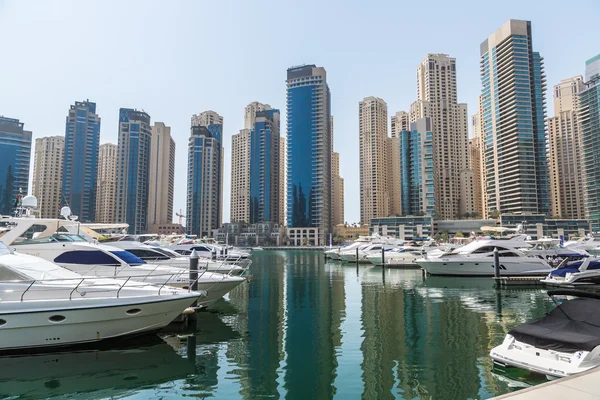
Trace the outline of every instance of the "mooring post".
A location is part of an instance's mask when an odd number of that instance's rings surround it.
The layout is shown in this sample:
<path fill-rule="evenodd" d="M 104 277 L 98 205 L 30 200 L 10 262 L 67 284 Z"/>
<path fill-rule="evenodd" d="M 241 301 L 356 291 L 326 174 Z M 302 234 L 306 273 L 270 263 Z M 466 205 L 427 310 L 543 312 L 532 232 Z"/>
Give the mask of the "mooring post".
<path fill-rule="evenodd" d="M 190 257 L 189 280 L 189 286 L 190 290 L 194 291 L 198 291 L 198 271 L 199 257 L 195 249 L 191 253 Z M 193 320 L 196 317 L 195 312 L 187 317 Z M 190 307 L 197 308 L 197 299 Z"/>
<path fill-rule="evenodd" d="M 358 269 L 359 257 L 359 250 L 360 249 L 356 248 L 356 261 L 357 267 Z"/>
<path fill-rule="evenodd" d="M 499 278 L 500 276 L 500 269 L 499 252 L 497 248 L 494 248 L 493 252 L 494 262 L 494 276 L 495 278 Z"/>
<path fill-rule="evenodd" d="M 385 253 L 384 255 L 385 250 L 384 247 L 382 247 L 381 252 L 381 263 L 383 268 L 385 265 Z"/>

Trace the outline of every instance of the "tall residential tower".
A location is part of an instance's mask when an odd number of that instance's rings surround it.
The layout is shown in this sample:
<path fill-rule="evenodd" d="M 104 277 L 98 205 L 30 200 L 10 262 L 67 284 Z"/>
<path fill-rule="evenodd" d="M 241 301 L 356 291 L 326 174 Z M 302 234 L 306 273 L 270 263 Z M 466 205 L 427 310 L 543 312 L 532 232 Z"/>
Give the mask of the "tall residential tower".
<path fill-rule="evenodd" d="M 119 126 L 118 145 L 117 178 L 115 198 L 115 222 L 129 224 L 128 232 L 132 234 L 146 233 L 148 226 L 148 206 L 151 136 L 150 116 L 145 112 L 132 109 L 123 108 L 119 109 Z"/>
<path fill-rule="evenodd" d="M 65 137 L 61 136 L 50 136 L 36 139 L 34 161 L 32 187 L 32 194 L 38 199 L 38 208 L 41 218 L 59 218 L 62 201 L 62 180 Z"/>
<path fill-rule="evenodd" d="M 175 143 L 171 135 L 171 128 L 160 122 L 155 122 L 152 128 L 150 163 L 148 213 L 148 230 L 153 233 L 157 233 L 159 225 L 171 224 L 173 220 L 174 178 L 175 162 L 175 152 L 176 148 Z"/>
<path fill-rule="evenodd" d="M 332 152 L 330 91 L 327 82 L 325 69 L 314 65 L 306 65 L 287 69 L 287 227 L 319 227 L 319 244 L 323 246 L 332 230 L 331 207 L 331 156 Z"/>
<path fill-rule="evenodd" d="M 32 136 L 32 132 L 24 130 L 24 124 L 17 119 L 9 118 L 0 116 L 0 214 L 9 215 L 13 211 L 16 198 L 20 193 L 24 195 L 28 194 L 29 170 L 31 154 Z"/>
<path fill-rule="evenodd" d="M 223 163 L 224 152 L 222 147 L 223 119 L 220 115 L 213 111 L 207 111 L 193 115 L 191 119 L 191 133 L 188 143 L 188 163 L 186 227 L 187 233 L 195 235 L 199 237 L 212 236 L 212 231 L 221 225 L 222 211 Z"/>
<path fill-rule="evenodd" d="M 368 97 L 359 103 L 359 137 L 360 151 L 359 155 L 360 163 L 360 216 L 362 224 L 368 224 L 372 218 L 387 217 L 390 212 L 390 193 L 388 182 L 388 175 L 389 163 L 387 127 L 388 119 L 386 102 L 380 98 Z"/>
<path fill-rule="evenodd" d="M 96 112 L 96 103 L 86 100 L 70 106 L 66 120 L 62 186 L 62 194 L 66 203 L 70 207 L 73 214 L 78 216 L 80 222 L 95 222 L 98 157 L 100 141 L 100 118 Z"/>
<path fill-rule="evenodd" d="M 542 56 L 533 50 L 530 21 L 509 20 L 480 45 L 482 90 L 479 115 L 482 118 L 485 174 L 488 212 L 497 211 L 501 213 L 519 213 L 526 212 L 547 214 L 549 210 L 549 183 L 546 156 L 545 101 L 545 79 Z"/>
<path fill-rule="evenodd" d="M 96 222 L 101 223 L 115 223 L 115 209 L 116 199 L 115 195 L 117 178 L 117 158 L 118 146 L 111 143 L 100 144 L 97 178 L 96 216 Z"/>
<path fill-rule="evenodd" d="M 598 158 L 600 154 L 600 54 L 586 61 L 585 82 L 586 88 L 580 93 L 581 121 L 581 125 L 583 144 L 583 159 L 586 182 L 586 203 L 588 207 L 587 215 L 594 231 L 600 230 L 600 161 Z"/>

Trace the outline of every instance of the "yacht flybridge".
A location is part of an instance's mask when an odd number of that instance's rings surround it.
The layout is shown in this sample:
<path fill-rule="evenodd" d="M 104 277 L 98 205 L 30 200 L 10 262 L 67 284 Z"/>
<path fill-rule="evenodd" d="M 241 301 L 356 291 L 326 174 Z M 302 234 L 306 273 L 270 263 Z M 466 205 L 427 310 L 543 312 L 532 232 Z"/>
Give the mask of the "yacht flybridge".
<path fill-rule="evenodd" d="M 156 331 L 167 325 L 204 293 L 192 292 L 163 285 L 159 286 L 136 282 L 130 279 L 92 278 L 82 276 L 43 259 L 29 255 L 15 253 L 0 243 L 0 338 L 0 351 L 72 345 Z"/>

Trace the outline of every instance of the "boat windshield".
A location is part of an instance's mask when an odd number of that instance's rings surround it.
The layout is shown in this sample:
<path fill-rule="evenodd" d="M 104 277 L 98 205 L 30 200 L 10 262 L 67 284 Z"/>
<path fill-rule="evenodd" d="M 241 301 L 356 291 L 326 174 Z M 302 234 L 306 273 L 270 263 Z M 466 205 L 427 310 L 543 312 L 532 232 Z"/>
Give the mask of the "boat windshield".
<path fill-rule="evenodd" d="M 127 251 L 123 250 L 121 251 L 111 251 L 112 255 L 113 254 L 126 263 L 130 265 L 135 265 L 146 264 L 146 262 L 142 260 L 142 259 Z"/>
<path fill-rule="evenodd" d="M 173 251 L 166 249 L 155 247 L 153 247 L 153 250 L 157 251 L 171 258 L 179 258 L 181 255 Z"/>
<path fill-rule="evenodd" d="M 45 237 L 41 237 L 24 240 L 14 244 L 14 245 L 37 244 L 45 243 L 68 242 L 88 242 L 84 238 L 78 235 L 72 234 L 55 234 L 50 236 Z"/>
<path fill-rule="evenodd" d="M 12 253 L 10 251 L 10 250 L 4 243 L 0 242 L 0 255 L 4 255 Z"/>

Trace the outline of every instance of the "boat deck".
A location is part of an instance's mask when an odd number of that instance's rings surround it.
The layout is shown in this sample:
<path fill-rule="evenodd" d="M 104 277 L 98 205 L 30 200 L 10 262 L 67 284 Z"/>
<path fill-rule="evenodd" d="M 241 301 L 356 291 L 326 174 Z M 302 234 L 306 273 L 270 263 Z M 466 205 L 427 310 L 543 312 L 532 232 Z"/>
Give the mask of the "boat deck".
<path fill-rule="evenodd" d="M 597 384 L 600 379 L 600 368 L 596 368 L 587 372 L 575 376 L 559 379 L 540 385 L 495 397 L 492 399 L 529 400 L 559 400 L 570 399 L 585 400 L 600 399 L 600 385 Z"/>

